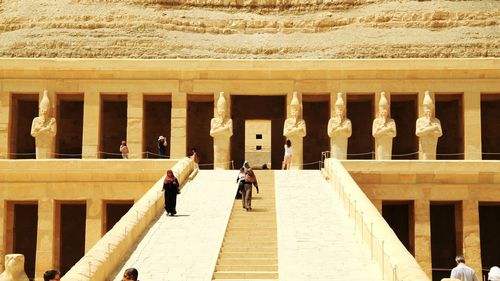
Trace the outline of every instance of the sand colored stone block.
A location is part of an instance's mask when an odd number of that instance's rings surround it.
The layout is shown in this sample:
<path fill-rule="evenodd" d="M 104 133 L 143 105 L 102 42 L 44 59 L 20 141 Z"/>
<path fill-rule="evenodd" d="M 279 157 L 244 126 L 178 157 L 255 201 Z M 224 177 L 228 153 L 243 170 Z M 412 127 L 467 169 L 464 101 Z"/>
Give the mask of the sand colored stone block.
<path fill-rule="evenodd" d="M 101 200 L 88 199 L 86 203 L 87 203 L 86 214 L 86 222 L 85 231 L 86 229 L 85 238 L 85 253 L 101 238 L 102 234 L 102 213 L 103 215 L 102 207 L 103 205 Z"/>
<path fill-rule="evenodd" d="M 100 110 L 100 97 L 98 92 L 89 92 L 85 92 L 84 113 L 83 127 L 82 154 L 82 158 L 98 158 L 97 154 L 98 150 L 99 136 L 99 132 L 100 124 L 99 126 Z"/>
<path fill-rule="evenodd" d="M 5 246 L 6 241 L 5 237 L 6 229 L 5 229 L 7 218 L 6 209 L 6 205 L 4 200 L 0 200 L 0 272 L 3 272 L 4 268 L 4 257 L 6 250 L 6 244 Z"/>
<path fill-rule="evenodd" d="M 414 202 L 415 216 L 415 258 L 424 271 L 428 276 L 432 276 L 431 246 L 430 227 L 430 202 L 427 200 L 417 200 Z"/>
<path fill-rule="evenodd" d="M 467 92 L 463 94 L 464 120 L 464 143 L 466 143 L 465 148 L 465 159 L 470 160 L 480 160 L 481 158 L 481 110 L 480 111 L 481 103 L 481 92 Z"/>
<path fill-rule="evenodd" d="M 478 277 L 479 278 L 482 271 L 481 252 L 481 246 L 479 232 L 479 212 L 478 201 L 474 200 L 464 200 L 462 203 L 463 236 L 463 252 L 467 265 L 475 270 Z"/>
<path fill-rule="evenodd" d="M 41 278 L 46 270 L 50 268 L 54 268 L 56 255 L 55 250 L 56 248 L 54 236 L 56 232 L 55 229 L 55 219 L 56 205 L 53 199 L 46 198 L 38 201 L 38 219 L 37 242 L 37 255 L 35 269 L 35 278 Z"/>

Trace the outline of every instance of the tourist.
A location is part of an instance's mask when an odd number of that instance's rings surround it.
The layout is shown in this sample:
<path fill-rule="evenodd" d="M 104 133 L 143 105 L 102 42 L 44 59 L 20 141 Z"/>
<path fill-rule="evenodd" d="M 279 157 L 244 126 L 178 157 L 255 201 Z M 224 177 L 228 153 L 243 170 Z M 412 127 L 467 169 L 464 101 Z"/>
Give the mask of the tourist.
<path fill-rule="evenodd" d="M 134 268 L 129 268 L 127 269 L 126 269 L 123 276 L 122 281 L 138 281 L 138 270 Z"/>
<path fill-rule="evenodd" d="M 167 142 L 166 138 L 162 136 L 159 136 L 158 141 L 158 150 L 159 158 L 167 158 L 166 156 L 166 152 Z"/>
<path fill-rule="evenodd" d="M 452 269 L 451 273 L 450 278 L 454 278 L 458 279 L 462 281 L 478 281 L 474 270 L 471 268 L 465 265 L 465 260 L 463 256 L 462 255 L 458 255 L 455 259 L 457 265 L 456 267 Z"/>
<path fill-rule="evenodd" d="M 122 155 L 123 160 L 124 159 L 128 159 L 129 150 L 126 144 L 126 142 L 124 139 L 121 143 L 120 147 L 120 151 Z"/>
<path fill-rule="evenodd" d="M 163 184 L 162 192 L 164 192 L 165 208 L 166 211 L 168 216 L 173 216 L 177 213 L 176 210 L 176 202 L 177 196 L 180 192 L 179 185 L 179 183 L 177 179 L 174 175 L 172 170 L 168 170 Z"/>
<path fill-rule="evenodd" d="M 488 280 L 491 281 L 500 281 L 500 268 L 497 266 L 492 266 L 488 274 Z"/>
<path fill-rule="evenodd" d="M 290 169 L 291 164 L 292 154 L 291 142 L 288 138 L 288 140 L 286 140 L 286 144 L 284 146 L 285 153 L 284 154 L 284 159 L 282 164 L 282 168 L 283 170 L 287 170 Z"/>
<path fill-rule="evenodd" d="M 192 153 L 191 158 L 194 164 L 194 168 L 195 170 L 199 170 L 199 166 L 200 158 L 199 154 L 197 152 L 196 148 L 192 148 Z"/>
<path fill-rule="evenodd" d="M 243 208 L 247 211 L 253 210 L 252 209 L 251 205 L 252 195 L 252 185 L 256 187 L 257 193 L 259 193 L 259 190 L 257 180 L 255 175 L 252 169 L 251 168 L 247 170 L 245 177 L 245 181 L 243 187 L 242 200 Z"/>
<path fill-rule="evenodd" d="M 44 280 L 45 281 L 59 281 L 60 279 L 60 272 L 57 270 L 52 269 L 54 270 L 49 270 L 45 272 L 43 276 Z"/>
<path fill-rule="evenodd" d="M 243 167 L 241 167 L 238 174 L 236 182 L 238 185 L 238 187 L 235 199 L 241 199 L 243 191 L 245 179 L 245 168 Z"/>

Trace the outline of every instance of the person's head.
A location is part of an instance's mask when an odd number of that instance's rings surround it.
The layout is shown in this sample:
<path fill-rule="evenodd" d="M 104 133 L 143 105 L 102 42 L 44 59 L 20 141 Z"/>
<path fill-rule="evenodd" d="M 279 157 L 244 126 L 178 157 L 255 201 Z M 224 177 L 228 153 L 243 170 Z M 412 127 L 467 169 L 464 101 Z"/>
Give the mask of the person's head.
<path fill-rule="evenodd" d="M 224 96 L 224 92 L 220 92 L 219 98 L 217 102 L 217 114 L 220 119 L 224 120 L 226 116 L 226 110 L 227 104 Z"/>
<path fill-rule="evenodd" d="M 433 111 L 433 107 L 434 105 L 431 97 L 428 91 L 427 90 L 424 94 L 423 106 L 424 116 L 431 119 Z"/>
<path fill-rule="evenodd" d="M 191 152 L 192 150 L 192 153 L 196 153 L 197 151 L 197 149 L 196 148 L 192 148 Z"/>
<path fill-rule="evenodd" d="M 60 272 L 57 270 L 49 270 L 45 272 L 43 276 L 44 280 L 45 281 L 56 281 L 60 280 Z"/>
<path fill-rule="evenodd" d="M 165 138 L 163 136 L 159 136 L 158 141 L 161 141 Z"/>
<path fill-rule="evenodd" d="M 47 95 L 47 90 L 45 90 L 43 94 L 43 97 L 40 102 L 39 107 L 39 117 L 46 118 L 48 117 L 50 106 L 50 102 Z"/>
<path fill-rule="evenodd" d="M 287 147 L 291 147 L 291 142 L 288 138 L 286 141 L 286 143 Z"/>
<path fill-rule="evenodd" d="M 122 140 L 121 143 L 121 145 L 126 145 L 126 141 L 124 140 Z"/>
<path fill-rule="evenodd" d="M 242 173 L 243 173 L 245 169 L 242 167 L 238 170 Z"/>
<path fill-rule="evenodd" d="M 465 259 L 463 255 L 457 255 L 455 259 L 455 260 L 457 264 L 461 263 L 465 263 Z"/>
<path fill-rule="evenodd" d="M 137 269 L 133 268 L 130 268 L 126 269 L 123 275 L 123 277 L 122 281 L 137 281 L 138 279 L 138 273 Z"/>
<path fill-rule="evenodd" d="M 174 177 L 173 171 L 169 169 L 168 171 L 167 169 L 167 177 L 171 178 Z"/>

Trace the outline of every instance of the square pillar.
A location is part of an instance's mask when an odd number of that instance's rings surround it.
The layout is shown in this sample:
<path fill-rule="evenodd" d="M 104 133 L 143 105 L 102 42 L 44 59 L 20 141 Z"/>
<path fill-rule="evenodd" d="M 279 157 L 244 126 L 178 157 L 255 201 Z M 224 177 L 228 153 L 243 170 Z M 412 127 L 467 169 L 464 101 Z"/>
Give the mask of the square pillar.
<path fill-rule="evenodd" d="M 5 203 L 5 200 L 0 200 L 0 272 L 3 272 L 4 268 L 4 259 L 6 251 L 6 242 L 7 244 L 6 237 L 6 233 L 7 215 Z"/>
<path fill-rule="evenodd" d="M 171 132 L 170 141 L 171 149 L 170 154 L 172 159 L 180 159 L 186 156 L 187 136 L 187 93 L 184 88 L 189 86 L 187 82 L 183 82 L 185 83 L 181 83 L 181 91 L 172 93 L 171 125 Z"/>
<path fill-rule="evenodd" d="M 98 158 L 100 126 L 100 96 L 99 92 L 95 91 L 85 91 L 84 104 L 83 128 L 82 153 L 82 159 L 94 159 Z"/>
<path fill-rule="evenodd" d="M 128 100 L 127 109 L 127 145 L 129 149 L 129 159 L 139 159 L 143 158 L 142 150 L 143 150 L 143 93 L 128 93 L 127 102 Z"/>
<path fill-rule="evenodd" d="M 10 128 L 9 124 L 10 106 L 10 93 L 6 92 L 0 92 L 0 159 L 6 159 L 10 158 L 9 155 L 9 132 Z"/>
<path fill-rule="evenodd" d="M 44 272 L 49 269 L 55 268 L 55 218 L 56 205 L 54 200 L 50 199 L 42 199 L 38 201 L 38 216 L 37 239 L 35 271 L 35 280 L 42 280 Z"/>
<path fill-rule="evenodd" d="M 87 208 L 86 212 L 85 249 L 85 254 L 94 246 L 97 241 L 101 239 L 102 235 L 102 201 L 99 199 L 88 199 L 86 203 L 86 208 Z"/>
<path fill-rule="evenodd" d="M 425 273 L 431 278 L 432 276 L 431 241 L 430 213 L 430 200 L 415 200 L 414 204 L 416 205 L 414 207 L 415 235 L 414 239 L 415 243 L 415 258 L 418 263 L 422 268 Z"/>
<path fill-rule="evenodd" d="M 463 95 L 464 133 L 464 160 L 481 160 L 482 147 L 481 132 L 481 112 L 480 108 L 481 104 L 481 92 L 465 92 Z"/>
<path fill-rule="evenodd" d="M 479 208 L 477 200 L 465 200 L 462 205 L 463 245 L 463 253 L 467 265 L 476 271 L 476 274 L 479 280 L 481 280 L 482 269 L 481 254 L 480 235 L 479 214 Z"/>

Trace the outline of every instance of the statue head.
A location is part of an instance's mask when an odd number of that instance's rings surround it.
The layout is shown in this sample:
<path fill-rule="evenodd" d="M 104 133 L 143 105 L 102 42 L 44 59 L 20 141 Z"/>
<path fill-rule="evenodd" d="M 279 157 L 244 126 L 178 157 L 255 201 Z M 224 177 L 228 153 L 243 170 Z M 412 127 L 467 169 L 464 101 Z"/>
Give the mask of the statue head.
<path fill-rule="evenodd" d="M 342 93 L 339 92 L 337 95 L 337 98 L 335 104 L 335 115 L 339 117 L 343 117 L 345 112 L 345 103 L 342 96 Z"/>
<path fill-rule="evenodd" d="M 300 104 L 297 96 L 297 92 L 293 92 L 293 96 L 290 105 L 290 111 L 291 117 L 296 118 L 298 118 L 300 114 Z"/>
<path fill-rule="evenodd" d="M 389 117 L 388 116 L 388 107 L 389 107 L 387 99 L 385 95 L 385 92 L 381 92 L 381 95 L 379 103 L 379 113 L 380 117 L 385 118 Z"/>
<path fill-rule="evenodd" d="M 424 116 L 430 118 L 432 117 L 432 114 L 434 105 L 431 97 L 430 96 L 429 91 L 425 91 L 424 95 L 423 104 Z"/>
<path fill-rule="evenodd" d="M 219 98 L 217 102 L 217 113 L 219 118 L 224 119 L 225 119 L 226 115 L 226 111 L 227 105 L 224 95 L 224 92 L 220 92 L 220 94 Z"/>
<path fill-rule="evenodd" d="M 5 256 L 5 270 L 3 274 L 7 274 L 10 276 L 14 277 L 14 280 L 28 280 L 25 273 L 24 268 L 25 259 L 24 255 L 20 254 L 9 254 Z M 1 276 L 0 274 L 0 279 L 2 279 Z"/>
<path fill-rule="evenodd" d="M 42 99 L 41 100 L 39 106 L 39 116 L 41 117 L 48 118 L 49 113 L 50 109 L 50 103 L 49 99 L 47 95 L 48 90 L 44 90 Z"/>

